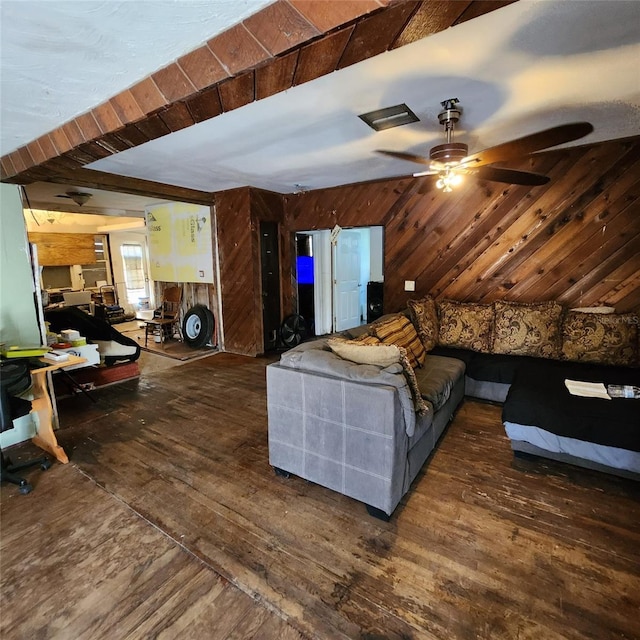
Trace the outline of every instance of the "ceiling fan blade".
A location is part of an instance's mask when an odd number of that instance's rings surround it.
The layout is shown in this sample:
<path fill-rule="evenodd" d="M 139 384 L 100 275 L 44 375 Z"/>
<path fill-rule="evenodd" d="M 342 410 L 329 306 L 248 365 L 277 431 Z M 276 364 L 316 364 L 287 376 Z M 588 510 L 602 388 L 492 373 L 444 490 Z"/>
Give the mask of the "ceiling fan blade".
<path fill-rule="evenodd" d="M 517 159 L 543 149 L 584 137 L 593 131 L 593 125 L 587 122 L 577 122 L 562 125 L 545 130 L 492 147 L 469 156 L 463 159 L 460 164 L 464 167 L 478 167 L 501 161 Z"/>
<path fill-rule="evenodd" d="M 550 177 L 540 174 L 498 167 L 494 167 L 486 166 L 487 167 L 469 168 L 462 169 L 462 172 L 474 175 L 482 179 L 487 180 L 511 184 L 531 186 L 538 186 L 546 184 L 550 181 Z"/>
<path fill-rule="evenodd" d="M 431 165 L 432 161 L 428 158 L 409 153 L 392 151 L 388 150 L 376 150 L 376 152 L 396 158 L 409 161 L 427 165 Z"/>

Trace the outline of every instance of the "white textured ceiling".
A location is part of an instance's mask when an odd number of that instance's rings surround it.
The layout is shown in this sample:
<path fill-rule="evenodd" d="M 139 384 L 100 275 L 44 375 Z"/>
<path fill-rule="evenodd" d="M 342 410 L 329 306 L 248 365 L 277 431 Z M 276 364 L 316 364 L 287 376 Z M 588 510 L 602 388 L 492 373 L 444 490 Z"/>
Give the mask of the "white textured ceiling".
<path fill-rule="evenodd" d="M 471 152 L 565 122 L 588 120 L 596 131 L 575 145 L 640 134 L 640 2 L 617 0 L 523 0 L 430 37 L 148 143 L 94 163 L 89 168 L 209 191 L 249 185 L 286 193 L 413 173 L 419 166 L 376 154 L 376 147 L 427 154 L 429 147 L 444 140 L 437 120 L 441 100 L 458 97 L 464 110 L 456 140 L 468 142 Z M 359 121 L 357 114 L 406 101 L 421 120 L 417 123 L 376 133 Z M 92 68 L 89 55 L 78 61 L 75 75 L 91 84 Z M 174 58 L 213 33 L 186 43 Z M 146 47 L 154 47 L 154 39 L 145 29 L 138 39 L 147 38 Z M 139 74 L 110 92 L 111 96 L 145 74 Z M 61 78 L 54 87 L 64 92 L 70 78 Z M 128 2 L 104 3 L 126 9 Z M 64 5 L 67 10 L 87 0 L 80 0 Z M 239 10 L 250 3 L 232 2 Z M 134 3 L 156 7 L 166 3 Z M 67 119 L 61 116 L 49 129 Z M 189 8 L 192 2 L 178 2 Z M 156 25 L 162 31 L 170 25 Z"/>
<path fill-rule="evenodd" d="M 274 0 L 0 0 L 0 49 L 1 71 L 0 118 L 0 150 L 3 155 L 35 139 L 108 99 L 267 5 Z"/>

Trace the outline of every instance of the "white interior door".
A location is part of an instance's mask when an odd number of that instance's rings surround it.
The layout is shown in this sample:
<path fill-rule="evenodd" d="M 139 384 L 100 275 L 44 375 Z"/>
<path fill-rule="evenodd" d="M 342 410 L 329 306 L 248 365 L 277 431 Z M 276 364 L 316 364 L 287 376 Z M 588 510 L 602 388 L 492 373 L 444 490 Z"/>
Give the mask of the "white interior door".
<path fill-rule="evenodd" d="M 356 230 L 341 230 L 338 235 L 334 253 L 334 299 L 335 331 L 341 331 L 361 325 L 360 285 L 361 269 L 360 231 Z"/>
<path fill-rule="evenodd" d="M 314 273 L 314 296 L 315 318 L 315 330 L 317 336 L 331 333 L 333 328 L 332 265 L 332 248 L 329 229 L 309 232 L 313 239 Z"/>

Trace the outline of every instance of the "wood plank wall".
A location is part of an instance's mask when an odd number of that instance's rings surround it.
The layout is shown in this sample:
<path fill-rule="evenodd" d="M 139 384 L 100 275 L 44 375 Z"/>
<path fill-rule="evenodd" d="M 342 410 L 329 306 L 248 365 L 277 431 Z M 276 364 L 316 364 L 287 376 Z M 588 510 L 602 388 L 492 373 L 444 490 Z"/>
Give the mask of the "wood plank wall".
<path fill-rule="evenodd" d="M 30 243 L 36 244 L 38 251 L 38 261 L 41 266 L 69 266 L 79 264 L 92 264 L 96 262 L 95 245 L 95 234 L 67 233 L 51 233 L 29 232 L 28 237 Z"/>
<path fill-rule="evenodd" d="M 222 317 L 224 329 L 224 351 L 254 356 L 264 352 L 263 331 L 260 252 L 260 221 L 283 222 L 283 195 L 249 188 L 241 188 L 218 193 L 215 204 L 220 274 L 220 287 L 222 298 Z M 289 235 L 280 224 L 280 245 L 289 240 Z M 291 273 L 290 263 L 281 266 L 281 274 Z M 284 252 L 285 257 L 291 252 Z M 281 302 L 282 309 L 285 303 Z"/>
<path fill-rule="evenodd" d="M 246 188 L 240 188 L 216 194 L 216 222 L 220 270 L 220 285 L 222 297 L 222 314 L 224 326 L 224 351 L 254 356 L 263 352 L 263 336 L 259 224 L 261 220 L 281 222 L 283 218 L 283 200 L 280 194 Z"/>
<path fill-rule="evenodd" d="M 552 177 L 548 185 L 533 188 L 470 180 L 448 195 L 417 179 L 409 178 L 354 185 L 285 196 L 285 235 L 303 230 L 376 225 L 384 225 L 385 313 L 403 308 L 409 298 L 428 294 L 465 301 L 489 301 L 504 299 L 526 302 L 556 300 L 571 307 L 604 304 L 615 306 L 618 312 L 640 311 L 640 136 L 634 138 L 540 153 L 510 167 L 541 172 Z M 290 311 L 296 310 L 292 282 L 287 272 L 283 271 L 283 294 Z M 292 243 L 283 243 L 283 266 L 291 264 Z M 416 293 L 404 293 L 403 280 L 416 280 Z"/>
<path fill-rule="evenodd" d="M 500 299 L 528 302 L 556 300 L 568 306 L 612 305 L 619 312 L 640 311 L 640 137 L 541 153 L 509 166 L 546 173 L 552 180 L 547 186 L 532 188 L 469 180 L 451 194 L 445 194 L 421 180 L 410 178 L 371 182 L 284 196 L 255 189 L 236 189 L 216 195 L 216 206 L 225 350 L 248 355 L 263 353 L 259 242 L 259 220 L 280 221 L 280 244 L 282 317 L 296 310 L 296 282 L 292 267 L 295 250 L 294 232 L 306 230 L 379 225 L 385 226 L 384 287 L 384 312 L 403 309 L 408 299 L 432 293 L 439 298 L 487 302 Z M 403 280 L 416 280 L 416 293 L 403 292 Z"/>
<path fill-rule="evenodd" d="M 225 351 L 250 355 L 259 353 L 261 342 L 257 318 L 256 307 L 260 289 L 256 290 L 256 262 L 254 250 L 255 239 L 251 222 L 250 191 L 247 187 L 217 193 L 215 205 L 222 306 L 223 342 Z"/>

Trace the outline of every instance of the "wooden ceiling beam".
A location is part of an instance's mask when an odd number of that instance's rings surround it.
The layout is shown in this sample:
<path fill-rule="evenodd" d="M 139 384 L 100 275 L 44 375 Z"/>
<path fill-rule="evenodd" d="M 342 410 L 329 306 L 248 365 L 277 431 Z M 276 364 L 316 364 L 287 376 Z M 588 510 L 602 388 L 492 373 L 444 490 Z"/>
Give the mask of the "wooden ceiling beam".
<path fill-rule="evenodd" d="M 43 180 L 51 183 L 71 185 L 78 187 L 97 189 L 148 197 L 166 199 L 172 201 L 206 205 L 212 205 L 215 197 L 214 193 L 140 179 L 82 168 L 67 172 L 52 172 Z"/>

